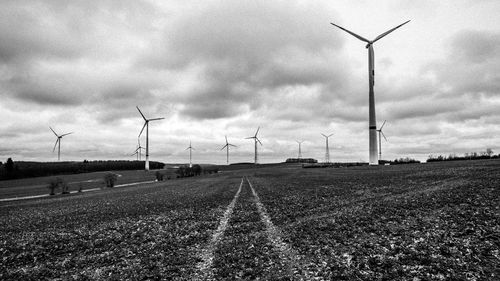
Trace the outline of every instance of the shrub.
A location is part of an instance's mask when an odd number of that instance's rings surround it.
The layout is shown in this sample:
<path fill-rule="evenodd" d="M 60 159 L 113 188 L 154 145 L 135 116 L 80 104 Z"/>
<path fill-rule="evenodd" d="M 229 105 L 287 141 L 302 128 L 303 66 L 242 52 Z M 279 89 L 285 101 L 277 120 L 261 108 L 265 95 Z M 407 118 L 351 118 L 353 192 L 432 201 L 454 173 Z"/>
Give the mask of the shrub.
<path fill-rule="evenodd" d="M 65 194 L 69 194 L 69 187 L 67 183 L 61 178 L 58 177 L 51 180 L 48 187 L 50 191 L 49 195 L 55 195 L 55 191 L 60 188 L 61 188 L 62 192 L 60 193 Z"/>
<path fill-rule="evenodd" d="M 161 172 L 157 171 L 156 170 L 155 177 L 156 175 L 156 180 L 159 181 L 163 181 L 164 176 Z"/>
<path fill-rule="evenodd" d="M 107 173 L 106 175 L 105 173 L 104 179 L 106 186 L 106 187 L 110 187 L 110 188 L 114 187 L 115 183 L 117 180 L 117 175 L 113 173 Z"/>

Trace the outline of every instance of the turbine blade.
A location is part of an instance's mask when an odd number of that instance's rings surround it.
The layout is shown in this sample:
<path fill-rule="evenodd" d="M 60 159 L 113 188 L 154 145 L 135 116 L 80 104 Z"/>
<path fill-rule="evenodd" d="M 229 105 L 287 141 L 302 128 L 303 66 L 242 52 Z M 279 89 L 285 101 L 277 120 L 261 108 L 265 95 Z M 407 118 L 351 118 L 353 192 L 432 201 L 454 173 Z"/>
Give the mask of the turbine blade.
<path fill-rule="evenodd" d="M 253 139 L 257 137 L 253 136 L 251 137 L 244 138 L 247 139 Z"/>
<path fill-rule="evenodd" d="M 148 122 L 146 121 L 144 124 L 144 125 L 141 130 L 138 137 L 140 137 L 142 133 Z"/>
<path fill-rule="evenodd" d="M 58 137 L 59 137 L 55 131 L 49 126 L 49 127 L 54 134 Z"/>
<path fill-rule="evenodd" d="M 260 144 L 261 145 L 262 145 L 261 141 L 257 138 L 255 138 Z"/>
<path fill-rule="evenodd" d="M 330 23 L 333 25 L 341 29 L 355 37 L 362 41 L 366 42 L 370 44 L 371 42 L 367 39 L 344 28 L 340 26 L 333 23 Z"/>
<path fill-rule="evenodd" d="M 225 136 L 226 144 L 228 143 L 227 136 Z"/>
<path fill-rule="evenodd" d="M 238 146 L 231 144 L 227 144 L 230 146 L 236 147 Z"/>
<path fill-rule="evenodd" d="M 58 138 L 55 143 L 53 150 L 53 152 L 54 152 L 58 142 L 59 142 L 59 138 Z"/>
<path fill-rule="evenodd" d="M 136 106 L 137 109 L 145 121 L 147 121 L 146 117 L 144 115 L 140 110 L 138 106 Z"/>
<path fill-rule="evenodd" d="M 382 125 L 379 129 L 381 131 L 384 126 L 386 122 L 386 121 L 385 119 Z"/>
<path fill-rule="evenodd" d="M 255 137 L 257 137 L 257 135 L 260 129 L 260 126 L 259 126 L 255 134 Z"/>
<path fill-rule="evenodd" d="M 329 135 L 327 136 L 330 137 L 334 135 L 333 133 Z"/>
<path fill-rule="evenodd" d="M 163 118 L 156 118 L 150 119 L 147 121 L 155 121 L 164 119 L 166 118 L 161 117 Z"/>
<path fill-rule="evenodd" d="M 411 21 L 409 20 L 405 22 L 385 32 L 376 37 L 372 42 L 372 44 L 381 39 L 390 33 L 402 26 Z"/>
<path fill-rule="evenodd" d="M 221 149 L 222 150 L 228 146 L 228 144 L 224 145 Z"/>
<path fill-rule="evenodd" d="M 327 136 L 325 134 L 321 133 L 321 135 L 323 135 L 326 139 Z"/>
<path fill-rule="evenodd" d="M 61 137 L 75 133 L 73 132 L 69 132 L 71 133 L 67 133 L 60 136 Z"/>
<path fill-rule="evenodd" d="M 380 132 L 383 137 L 384 137 L 385 141 L 387 141 L 387 139 L 383 132 L 381 130 Z"/>

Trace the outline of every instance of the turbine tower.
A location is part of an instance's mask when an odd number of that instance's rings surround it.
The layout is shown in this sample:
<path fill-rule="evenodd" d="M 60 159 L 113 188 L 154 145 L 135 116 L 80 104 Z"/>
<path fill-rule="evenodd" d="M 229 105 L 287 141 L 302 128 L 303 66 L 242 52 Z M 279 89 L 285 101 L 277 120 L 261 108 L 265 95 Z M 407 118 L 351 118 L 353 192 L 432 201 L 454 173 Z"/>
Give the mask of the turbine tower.
<path fill-rule="evenodd" d="M 190 140 L 189 147 L 186 148 L 187 151 L 189 148 L 189 166 L 191 169 L 192 165 L 192 150 L 194 149 L 191 144 L 191 142 Z"/>
<path fill-rule="evenodd" d="M 236 147 L 238 147 L 232 144 L 228 143 L 227 136 L 225 136 L 226 142 L 226 143 L 221 149 L 222 151 L 225 147 L 226 148 L 227 160 L 227 164 L 229 164 L 229 147 L 231 146 Z"/>
<path fill-rule="evenodd" d="M 145 122 L 143 127 L 142 128 L 138 137 L 140 137 L 145 127 L 146 129 L 146 153 L 145 170 L 148 171 L 149 171 L 149 123 L 150 121 L 154 121 L 164 119 L 163 117 L 161 118 L 155 118 L 147 119 L 144 115 L 140 110 L 138 106 L 136 106 L 137 109 L 143 118 Z"/>
<path fill-rule="evenodd" d="M 301 159 L 302 157 L 301 148 L 301 144 L 305 141 L 297 141 L 296 139 L 296 143 L 297 142 L 299 146 L 298 155 L 298 159 Z"/>
<path fill-rule="evenodd" d="M 323 135 L 325 137 L 326 141 L 326 145 L 325 160 L 326 163 L 330 163 L 329 146 L 329 136 L 330 138 L 333 134 L 328 135 L 328 136 L 322 133 L 320 134 Z"/>
<path fill-rule="evenodd" d="M 259 145 L 262 145 L 261 141 L 258 139 L 257 135 L 260 129 L 260 127 L 259 126 L 254 136 L 248 137 L 245 139 L 254 139 L 255 150 L 254 163 L 257 164 L 258 162 L 258 157 L 257 142 L 261 144 Z"/>
<path fill-rule="evenodd" d="M 374 78 L 375 74 L 374 69 L 374 53 L 373 44 L 387 35 L 410 21 L 409 20 L 381 34 L 371 41 L 344 28 L 331 22 L 331 24 L 337 27 L 350 34 L 358 39 L 367 43 L 366 47 L 368 50 L 368 64 L 369 86 L 369 165 L 378 165 L 377 153 L 377 149 L 376 142 L 377 142 L 376 127 L 375 100 L 374 95 Z"/>
<path fill-rule="evenodd" d="M 63 137 L 67 135 L 74 133 L 72 132 L 60 135 L 58 135 L 49 125 L 50 130 L 54 133 L 57 138 L 57 139 L 54 146 L 53 151 L 54 152 L 57 145 L 58 147 L 58 161 L 60 161 L 60 148 L 62 136 Z"/>
<path fill-rule="evenodd" d="M 377 130 L 378 134 L 379 154 L 379 160 L 382 160 L 381 155 L 382 155 L 381 144 L 381 136 L 383 136 L 385 140 L 386 141 L 387 141 L 386 137 L 383 132 L 382 129 L 384 126 L 386 122 L 386 120 L 385 119 L 381 127 Z"/>

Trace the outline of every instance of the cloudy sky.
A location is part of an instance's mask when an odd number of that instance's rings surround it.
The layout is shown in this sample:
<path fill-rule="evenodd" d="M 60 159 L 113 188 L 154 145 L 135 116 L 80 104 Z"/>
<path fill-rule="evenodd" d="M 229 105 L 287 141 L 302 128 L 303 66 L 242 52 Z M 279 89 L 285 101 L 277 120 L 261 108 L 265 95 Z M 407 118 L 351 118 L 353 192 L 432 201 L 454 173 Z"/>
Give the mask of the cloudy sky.
<path fill-rule="evenodd" d="M 55 140 L 49 125 L 59 133 L 76 132 L 62 139 L 62 160 L 131 159 L 143 121 L 135 107 L 139 106 L 148 118 L 166 117 L 150 124 L 150 159 L 165 162 L 187 162 L 189 153 L 185 149 L 192 140 L 194 163 L 225 163 L 224 136 L 237 146 L 230 154 L 232 162 L 253 161 L 253 142 L 247 139 L 260 125 L 260 158 L 263 163 L 280 161 L 297 156 L 298 146 L 295 140 L 303 140 L 302 156 L 324 160 L 324 139 L 319 133 L 335 133 L 330 140 L 331 161 L 368 161 L 368 97 L 367 52 L 365 44 L 329 24 L 334 22 L 370 39 L 407 20 L 412 21 L 375 44 L 375 94 L 378 125 L 387 120 L 384 131 L 388 141 L 382 144 L 383 159 L 409 156 L 423 161 L 429 155 L 483 151 L 489 148 L 500 153 L 500 0 L 452 0 L 310 1 L 226 0 L 202 1 L 74 0 L 34 1 L 4 0 L 0 11 L 0 162 L 10 157 L 16 160 L 57 161 L 57 153 L 52 152 Z"/>

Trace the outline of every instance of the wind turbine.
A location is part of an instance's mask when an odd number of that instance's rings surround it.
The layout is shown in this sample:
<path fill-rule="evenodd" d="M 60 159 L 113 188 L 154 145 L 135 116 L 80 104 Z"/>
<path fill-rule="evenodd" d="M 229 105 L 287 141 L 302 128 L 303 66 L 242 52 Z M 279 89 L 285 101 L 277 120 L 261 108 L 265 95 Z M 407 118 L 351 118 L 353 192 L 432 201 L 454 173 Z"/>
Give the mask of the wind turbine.
<path fill-rule="evenodd" d="M 139 156 L 138 152 L 139 154 L 138 149 L 139 151 L 138 147 L 134 152 L 134 153 L 129 156 L 133 156 L 136 155 L 136 158 L 138 162 L 139 158 L 138 154 Z"/>
<path fill-rule="evenodd" d="M 145 148 L 140 145 L 140 142 L 138 137 L 138 145 L 135 151 L 131 156 L 136 155 L 137 155 L 137 160 L 141 160 L 142 150 L 145 149 Z"/>
<path fill-rule="evenodd" d="M 297 141 L 296 139 L 296 143 L 297 142 L 299 146 L 298 155 L 298 159 L 301 159 L 302 157 L 301 148 L 301 144 L 305 141 Z"/>
<path fill-rule="evenodd" d="M 143 127 L 142 128 L 138 137 L 140 137 L 145 127 L 146 129 L 146 153 L 145 170 L 148 171 L 149 169 L 149 127 L 149 123 L 150 121 L 154 121 L 164 119 L 163 117 L 161 118 L 155 118 L 147 119 L 137 106 L 136 107 L 137 109 L 143 118 L 145 122 Z"/>
<path fill-rule="evenodd" d="M 358 39 L 367 43 L 366 47 L 368 50 L 369 91 L 369 165 L 378 165 L 377 152 L 377 148 L 376 144 L 377 140 L 376 129 L 375 103 L 374 92 L 374 78 L 375 74 L 374 69 L 374 53 L 373 44 L 395 30 L 409 22 L 409 20 L 381 34 L 371 41 L 344 28 L 333 23 L 330 23 L 337 27 L 350 34 Z"/>
<path fill-rule="evenodd" d="M 62 137 L 63 137 L 67 135 L 74 133 L 72 132 L 60 135 L 58 135 L 49 125 L 49 127 L 53 133 L 54 133 L 57 138 L 57 139 L 54 146 L 53 151 L 54 152 L 57 145 L 58 145 L 58 161 L 60 161 L 60 149 L 61 141 Z"/>
<path fill-rule="evenodd" d="M 330 163 L 329 146 L 329 136 L 330 138 L 333 134 L 333 133 L 329 135 L 328 136 L 322 133 L 320 134 L 323 135 L 325 137 L 326 141 L 326 145 L 325 160 L 326 163 Z"/>
<path fill-rule="evenodd" d="M 386 120 L 385 119 L 381 127 L 377 130 L 378 134 L 379 148 L 379 160 L 382 160 L 381 155 L 382 155 L 381 144 L 381 136 L 383 136 L 386 142 L 387 140 L 382 130 L 382 129 L 384 126 L 386 122 Z"/>
<path fill-rule="evenodd" d="M 258 162 L 258 157 L 257 142 L 261 144 L 259 145 L 262 145 L 261 141 L 258 139 L 257 135 L 260 129 L 260 127 L 259 126 L 254 136 L 248 137 L 245 139 L 254 139 L 255 150 L 254 163 L 257 164 Z"/>
<path fill-rule="evenodd" d="M 228 143 L 227 136 L 225 136 L 226 143 L 221 149 L 222 151 L 225 147 L 226 148 L 227 160 L 227 164 L 229 164 L 229 147 L 231 146 L 236 147 L 238 147 L 232 144 Z"/>
<path fill-rule="evenodd" d="M 189 167 L 192 167 L 192 150 L 194 149 L 191 144 L 191 140 L 189 145 L 190 146 L 185 149 L 188 150 L 189 148 L 189 158 L 190 162 L 189 163 Z"/>

